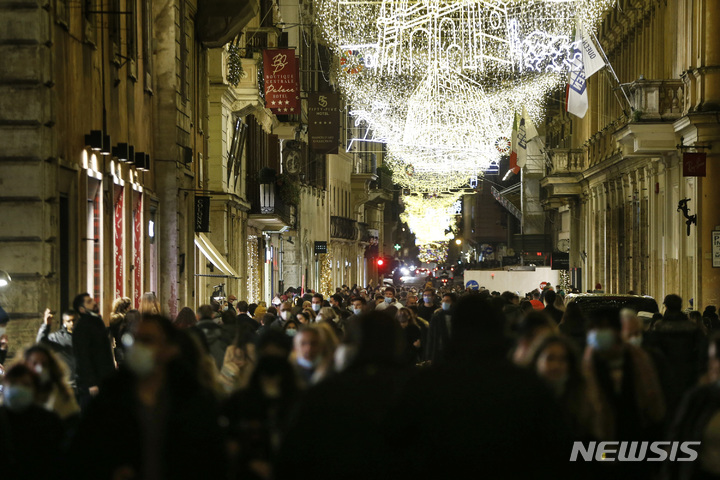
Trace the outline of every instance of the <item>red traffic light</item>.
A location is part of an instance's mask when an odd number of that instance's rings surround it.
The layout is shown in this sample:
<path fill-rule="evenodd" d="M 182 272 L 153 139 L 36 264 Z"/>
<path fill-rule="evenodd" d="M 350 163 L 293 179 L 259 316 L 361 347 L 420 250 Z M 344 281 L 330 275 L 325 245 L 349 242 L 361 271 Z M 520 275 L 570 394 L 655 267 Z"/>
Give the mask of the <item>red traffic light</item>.
<path fill-rule="evenodd" d="M 384 260 L 380 258 L 377 261 L 377 265 L 379 266 L 383 266 L 384 264 Z"/>

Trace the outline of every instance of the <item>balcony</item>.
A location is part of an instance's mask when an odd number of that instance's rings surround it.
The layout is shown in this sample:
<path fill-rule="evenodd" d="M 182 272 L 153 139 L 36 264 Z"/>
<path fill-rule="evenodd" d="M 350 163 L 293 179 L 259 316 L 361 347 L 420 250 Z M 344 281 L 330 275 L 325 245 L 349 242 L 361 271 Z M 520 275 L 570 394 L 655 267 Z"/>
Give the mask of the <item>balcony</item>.
<path fill-rule="evenodd" d="M 682 80 L 647 80 L 642 78 L 630 84 L 628 88 L 632 105 L 634 110 L 632 121 L 637 122 L 675 121 L 681 116 L 684 110 L 684 86 Z"/>
<path fill-rule="evenodd" d="M 547 169 L 547 175 L 571 175 L 585 171 L 587 169 L 586 154 L 582 149 L 553 149 L 549 152 L 550 164 Z"/>
<path fill-rule="evenodd" d="M 358 230 L 356 221 L 348 218 L 336 216 L 331 216 L 330 232 L 331 238 L 349 240 L 356 240 L 358 237 Z"/>
<path fill-rule="evenodd" d="M 587 155 L 585 151 L 581 149 L 550 149 L 548 156 L 549 160 L 547 165 L 546 176 L 540 180 L 540 185 L 546 190 L 547 196 L 544 204 L 549 208 L 553 208 L 556 204 L 561 203 L 569 196 L 576 196 L 581 194 L 582 188 L 578 180 L 577 175 L 587 170 Z"/>
<path fill-rule="evenodd" d="M 369 224 L 360 222 L 357 223 L 358 231 L 358 242 L 368 244 L 371 242 L 371 234 L 369 228 Z"/>
<path fill-rule="evenodd" d="M 392 174 L 388 170 L 381 169 L 377 171 L 377 180 L 371 183 L 371 189 L 383 190 L 387 192 L 392 192 L 393 188 Z"/>
<path fill-rule="evenodd" d="M 254 188 L 250 187 L 251 197 L 251 208 L 249 214 L 249 220 L 251 224 L 264 231 L 278 231 L 284 228 L 293 228 L 294 224 L 292 212 L 292 207 L 285 202 L 280 195 L 278 186 L 274 183 L 258 183 Z"/>

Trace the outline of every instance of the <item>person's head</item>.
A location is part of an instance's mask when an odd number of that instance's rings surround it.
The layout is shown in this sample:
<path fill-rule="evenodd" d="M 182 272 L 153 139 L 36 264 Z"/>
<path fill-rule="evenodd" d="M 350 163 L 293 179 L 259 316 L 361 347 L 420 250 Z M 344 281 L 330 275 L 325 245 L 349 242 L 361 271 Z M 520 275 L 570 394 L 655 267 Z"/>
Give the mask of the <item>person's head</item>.
<path fill-rule="evenodd" d="M 302 325 L 307 325 L 311 323 L 311 318 L 310 314 L 306 311 L 302 311 L 298 312 L 296 316 L 297 321 Z"/>
<path fill-rule="evenodd" d="M 73 309 L 80 314 L 96 313 L 98 308 L 97 304 L 93 298 L 89 293 L 82 293 L 77 295 L 73 301 Z"/>
<path fill-rule="evenodd" d="M 337 316 L 334 310 L 330 307 L 322 307 L 318 314 L 316 318 L 316 322 L 324 321 L 328 321 L 335 320 Z"/>
<path fill-rule="evenodd" d="M 367 303 L 365 299 L 366 298 L 360 297 L 354 297 L 351 302 L 354 314 L 357 315 L 361 314 L 365 308 Z"/>
<path fill-rule="evenodd" d="M 452 311 L 451 326 L 452 335 L 448 347 L 448 356 L 461 361 L 474 358 L 499 358 L 506 354 L 504 333 L 505 327 L 505 315 L 489 301 L 476 294 L 469 294 L 459 299 L 454 306 Z"/>
<path fill-rule="evenodd" d="M 311 303 L 311 307 L 315 313 L 319 312 L 322 307 L 324 299 L 323 295 L 319 294 L 320 293 L 316 293 L 312 296 Z"/>
<path fill-rule="evenodd" d="M 693 310 L 688 313 L 688 317 L 691 322 L 700 327 L 703 327 L 703 318 L 702 313 L 696 310 Z"/>
<path fill-rule="evenodd" d="M 400 308 L 396 314 L 395 317 L 400 325 L 404 329 L 411 325 L 416 325 L 415 315 L 409 308 L 405 307 L 406 308 Z"/>
<path fill-rule="evenodd" d="M 412 294 L 408 294 L 406 298 L 406 306 L 409 307 L 414 307 L 418 305 L 418 299 L 416 295 Z"/>
<path fill-rule="evenodd" d="M 532 304 L 529 300 L 523 300 L 519 305 L 520 309 L 523 314 L 526 314 L 534 310 L 534 308 Z"/>
<path fill-rule="evenodd" d="M 37 374 L 39 390 L 47 391 L 51 389 L 53 385 L 58 385 L 60 388 L 65 389 L 63 381 L 65 374 L 64 368 L 53 352 L 43 345 L 34 345 L 24 351 L 23 358 L 25 365 L 31 369 Z"/>
<path fill-rule="evenodd" d="M 679 295 L 673 294 L 668 294 L 664 299 L 663 304 L 665 307 L 667 312 L 674 313 L 681 312 L 682 308 L 682 299 Z"/>
<path fill-rule="evenodd" d="M 285 322 L 283 329 L 288 336 L 293 337 L 296 335 L 302 323 L 294 319 L 290 319 Z"/>
<path fill-rule="evenodd" d="M 276 320 L 276 318 L 273 314 L 269 313 L 265 313 L 261 318 L 260 316 L 260 322 L 263 326 L 267 326 L 271 324 L 272 322 Z"/>
<path fill-rule="evenodd" d="M 227 299 L 228 303 L 232 305 L 234 303 L 237 301 L 237 297 L 235 295 L 231 294 L 232 295 L 229 295 Z"/>
<path fill-rule="evenodd" d="M 212 320 L 214 315 L 214 311 L 210 305 L 204 304 L 206 305 L 201 305 L 198 309 L 197 314 L 197 318 L 199 321 L 202 320 Z"/>
<path fill-rule="evenodd" d="M 441 306 L 444 311 L 450 311 L 455 303 L 457 302 L 457 296 L 453 293 L 449 292 L 444 294 L 443 293 Z"/>
<path fill-rule="evenodd" d="M 384 298 L 387 303 L 391 303 L 394 300 L 396 293 L 395 289 L 392 287 L 386 287 L 383 294 Z"/>
<path fill-rule="evenodd" d="M 257 308 L 259 307 L 259 305 L 255 303 L 249 303 L 247 307 L 246 313 L 251 316 L 255 316 Z M 263 306 L 263 310 L 267 310 L 265 306 Z M 243 313 L 239 310 L 238 311 L 239 313 Z M 239 308 L 237 305 L 235 309 Z"/>
<path fill-rule="evenodd" d="M 244 313 L 248 313 L 249 309 L 249 304 L 245 301 L 238 301 L 236 305 L 236 311 L 240 314 Z"/>
<path fill-rule="evenodd" d="M 426 288 L 423 292 L 423 303 L 427 306 L 434 304 L 435 298 L 435 293 L 434 289 L 430 288 Z"/>
<path fill-rule="evenodd" d="M 62 313 L 62 325 L 69 333 L 73 332 L 74 325 L 77 318 L 77 313 L 73 310 L 67 310 Z"/>
<path fill-rule="evenodd" d="M 132 306 L 132 300 L 127 297 L 122 297 L 115 299 L 112 305 L 111 309 L 111 313 L 114 314 L 124 315 Z"/>
<path fill-rule="evenodd" d="M 279 315 L 283 322 L 287 321 L 291 319 L 292 313 L 292 307 L 293 309 L 291 302 L 286 301 L 282 303 L 279 307 Z"/>
<path fill-rule="evenodd" d="M 565 391 L 569 383 L 576 384 L 582 382 L 580 366 L 580 357 L 571 341 L 562 336 L 553 335 L 544 338 L 540 343 L 534 353 L 531 363 L 538 375 L 551 385 L 558 395 L 562 395 Z"/>
<path fill-rule="evenodd" d="M 621 336 L 622 340 L 637 346 L 640 346 L 642 342 L 643 324 L 634 310 L 629 308 L 625 308 L 620 311 L 621 329 Z"/>
<path fill-rule="evenodd" d="M 269 308 L 259 305 L 254 309 L 252 314 L 255 319 L 262 319 L 263 316 L 267 313 L 271 313 Z M 272 307 L 275 312 L 275 307 Z M 248 314 L 249 312 L 251 310 L 248 310 Z"/>
<path fill-rule="evenodd" d="M 306 327 L 302 327 L 295 336 L 293 341 L 295 353 L 298 359 L 303 359 L 307 362 L 314 363 L 318 358 L 320 351 L 320 334 L 318 328 L 313 326 Z"/>
<path fill-rule="evenodd" d="M 595 290 L 602 290 L 602 285 L 600 283 L 596 283 L 595 288 Z"/>
<path fill-rule="evenodd" d="M 154 292 L 147 292 L 141 296 L 139 311 L 144 315 L 161 315 L 161 307 L 159 302 Z"/>
<path fill-rule="evenodd" d="M 21 412 L 26 410 L 33 405 L 35 398 L 39 382 L 37 374 L 33 370 L 23 363 L 18 363 L 6 371 L 3 380 L 3 396 L 4 404 L 10 411 Z"/>
<path fill-rule="evenodd" d="M 544 292 L 544 295 L 545 305 L 550 306 L 554 306 L 554 304 L 556 300 L 557 295 L 555 291 L 550 289 Z"/>
<path fill-rule="evenodd" d="M 587 344 L 594 352 L 604 356 L 612 356 L 617 354 L 622 345 L 622 339 L 621 334 L 622 326 L 619 314 L 615 308 L 598 308 L 588 313 L 589 321 L 587 339 Z"/>
<path fill-rule="evenodd" d="M 711 317 L 716 315 L 716 311 L 717 311 L 716 307 L 713 305 L 710 305 L 706 306 L 704 311 L 703 312 L 703 316 L 709 316 Z"/>
<path fill-rule="evenodd" d="M 133 330 L 132 340 L 126 343 L 127 351 L 125 365 L 139 378 L 145 378 L 164 371 L 169 363 L 180 354 L 180 343 L 179 338 L 181 334 L 168 319 L 157 315 L 143 315 Z"/>
<path fill-rule="evenodd" d="M 532 299 L 535 300 L 539 300 L 540 296 L 540 294 L 539 290 L 535 289 L 530 294 Z"/>
<path fill-rule="evenodd" d="M 333 307 L 341 308 L 343 300 L 343 296 L 338 293 L 336 293 L 331 296 L 329 300 L 330 305 Z"/>
<path fill-rule="evenodd" d="M 189 328 L 193 326 L 197 323 L 197 318 L 195 312 L 189 307 L 183 307 L 178 313 L 173 323 L 174 323 L 175 327 L 182 329 Z"/>

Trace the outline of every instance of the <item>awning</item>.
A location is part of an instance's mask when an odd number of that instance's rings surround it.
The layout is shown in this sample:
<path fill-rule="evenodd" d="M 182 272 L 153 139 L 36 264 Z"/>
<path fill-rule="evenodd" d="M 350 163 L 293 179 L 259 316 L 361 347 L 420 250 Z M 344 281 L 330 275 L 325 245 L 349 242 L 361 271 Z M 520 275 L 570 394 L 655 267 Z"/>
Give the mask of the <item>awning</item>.
<path fill-rule="evenodd" d="M 195 238 L 195 244 L 198 248 L 212 264 L 226 275 L 237 279 L 241 278 L 238 274 L 222 255 L 221 255 L 204 233 L 196 233 Z"/>

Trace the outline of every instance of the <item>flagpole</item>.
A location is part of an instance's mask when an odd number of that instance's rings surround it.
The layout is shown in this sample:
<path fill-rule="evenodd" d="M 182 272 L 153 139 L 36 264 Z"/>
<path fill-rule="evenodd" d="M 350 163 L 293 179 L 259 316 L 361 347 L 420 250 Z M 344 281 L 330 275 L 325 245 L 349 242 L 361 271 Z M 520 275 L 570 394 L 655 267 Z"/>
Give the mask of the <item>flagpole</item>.
<path fill-rule="evenodd" d="M 594 32 L 590 31 L 591 34 L 602 55 L 605 62 L 608 68 L 616 82 L 619 87 L 615 88 L 614 87 L 613 91 L 622 109 L 622 103 L 617 95 L 616 90 L 618 88 L 622 91 L 623 95 L 629 106 L 631 111 L 635 111 L 629 99 L 612 66 L 602 46 L 596 36 Z M 625 111 L 624 107 L 622 111 Z"/>

